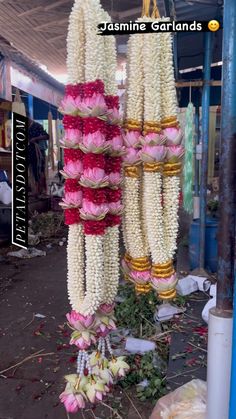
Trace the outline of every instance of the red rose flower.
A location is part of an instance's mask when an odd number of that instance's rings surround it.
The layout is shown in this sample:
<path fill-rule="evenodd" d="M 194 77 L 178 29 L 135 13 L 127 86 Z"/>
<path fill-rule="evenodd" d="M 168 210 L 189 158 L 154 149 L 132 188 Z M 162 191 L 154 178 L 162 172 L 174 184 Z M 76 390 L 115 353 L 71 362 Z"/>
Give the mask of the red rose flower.
<path fill-rule="evenodd" d="M 99 221 L 98 221 L 86 220 L 88 221 L 84 221 L 84 233 L 87 235 L 101 235 L 105 234 L 106 223 L 105 220 Z"/>
<path fill-rule="evenodd" d="M 105 161 L 105 171 L 108 175 L 109 174 L 113 172 L 116 173 L 121 171 L 122 160 L 121 157 L 118 157 L 106 156 Z"/>
<path fill-rule="evenodd" d="M 99 131 L 101 134 L 106 135 L 107 131 L 106 125 L 105 121 L 95 117 L 88 117 L 83 119 L 83 134 L 86 135 Z"/>
<path fill-rule="evenodd" d="M 81 117 L 69 115 L 64 115 L 63 120 L 63 125 L 65 129 L 77 129 L 82 130 L 82 125 L 83 121 Z"/>
<path fill-rule="evenodd" d="M 69 161 L 74 161 L 81 160 L 83 159 L 83 155 L 84 155 L 82 151 L 78 149 L 69 149 L 65 148 L 64 151 L 64 161 L 66 165 Z"/>
<path fill-rule="evenodd" d="M 107 95 L 109 96 L 105 96 L 105 101 L 108 108 L 109 109 L 111 109 L 115 108 L 119 109 L 119 97 L 117 96 L 111 96 Z"/>
<path fill-rule="evenodd" d="M 122 193 L 121 189 L 111 190 L 113 189 L 106 188 L 106 195 L 107 203 L 118 202 L 120 200 L 121 200 Z"/>
<path fill-rule="evenodd" d="M 107 227 L 113 227 L 117 225 L 120 225 L 121 223 L 121 217 L 116 215 L 108 214 L 107 214 L 105 218 L 106 226 Z"/>
<path fill-rule="evenodd" d="M 70 192 L 76 192 L 81 190 L 82 189 L 80 185 L 78 184 L 78 180 L 76 179 L 66 179 L 65 184 L 65 193 Z"/>
<path fill-rule="evenodd" d="M 90 168 L 92 168 L 97 167 L 101 169 L 105 169 L 105 158 L 103 154 L 99 154 L 89 153 L 83 156 L 83 164 L 84 170 Z"/>
<path fill-rule="evenodd" d="M 106 192 L 102 189 L 83 188 L 83 198 L 95 204 L 100 205 L 106 203 Z"/>
<path fill-rule="evenodd" d="M 90 97 L 95 93 L 105 94 L 104 93 L 104 84 L 101 80 L 97 80 L 94 82 L 88 82 L 83 84 L 83 93 L 84 97 Z"/>
<path fill-rule="evenodd" d="M 65 209 L 64 213 L 65 217 L 65 224 L 68 225 L 76 224 L 80 223 L 80 214 L 78 208 L 75 208 L 71 209 Z"/>
<path fill-rule="evenodd" d="M 83 85 L 81 84 L 72 85 L 70 84 L 65 87 L 65 95 L 72 96 L 74 98 L 75 98 L 82 95 L 83 93 Z"/>

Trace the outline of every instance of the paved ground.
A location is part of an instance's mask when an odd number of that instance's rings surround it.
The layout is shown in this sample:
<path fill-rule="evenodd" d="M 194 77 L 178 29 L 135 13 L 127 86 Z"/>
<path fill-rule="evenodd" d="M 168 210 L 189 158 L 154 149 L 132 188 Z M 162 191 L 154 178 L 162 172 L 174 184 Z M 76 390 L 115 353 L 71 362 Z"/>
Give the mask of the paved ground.
<path fill-rule="evenodd" d="M 0 419 L 69 419 L 59 402 L 58 397 L 64 387 L 63 376 L 70 372 L 75 372 L 75 360 L 76 350 L 68 345 L 69 333 L 65 324 L 65 315 L 69 310 L 66 291 L 66 254 L 65 247 L 59 247 L 57 243 L 53 248 L 47 251 L 47 256 L 26 260 L 0 257 L 0 345 L 1 349 L 0 366 Z M 173 333 L 170 351 L 170 363 L 168 371 L 168 383 L 171 389 L 191 379 L 193 370 L 193 376 L 205 377 L 205 368 L 206 354 L 205 350 L 206 338 L 205 328 L 201 329 L 200 312 L 200 301 L 194 302 L 189 301 L 187 315 L 173 323 L 177 333 Z M 148 419 L 153 407 L 150 402 L 141 403 L 132 394 L 121 393 L 118 388 L 115 393 L 115 401 L 120 400 L 120 419 Z M 79 414 L 70 417 L 85 419 L 94 418 L 101 419 L 109 419 L 113 417 L 105 406 L 85 411 L 83 416 Z M 186 248 L 181 248 L 178 260 L 178 271 L 188 270 Z M 189 342 L 195 345 L 201 344 L 202 349 L 196 350 Z M 107 402 L 113 406 L 114 399 Z M 37 317 L 38 314 L 46 317 Z M 26 360 L 31 355 L 32 359 Z"/>
<path fill-rule="evenodd" d="M 59 404 L 58 396 L 64 387 L 63 376 L 69 372 L 75 372 L 75 353 L 72 347 L 68 345 L 69 333 L 64 325 L 65 319 L 65 314 L 69 309 L 66 292 L 66 256 L 64 247 L 55 246 L 46 256 L 27 260 L 11 259 L 0 262 L 0 284 L 9 285 L 6 290 L 2 285 L 0 303 L 0 344 L 1 348 L 0 367 L 0 392 L 1 396 L 0 409 L 0 419 L 63 419 L 68 418 L 63 407 Z M 116 400 L 121 399 L 123 418 L 136 419 L 138 415 L 126 395 L 116 390 Z M 103 419 L 111 418 L 109 410 L 104 407 L 92 411 L 88 411 L 83 415 L 87 419 L 96 417 Z M 143 404 L 135 400 L 135 405 L 141 413 L 141 417 L 145 419 L 149 417 L 152 407 L 150 403 Z M 36 354 L 35 358 L 18 365 L 23 360 L 32 354 Z M 81 413 L 70 417 L 82 418 Z M 38 314 L 45 316 L 45 318 L 33 317 Z"/>

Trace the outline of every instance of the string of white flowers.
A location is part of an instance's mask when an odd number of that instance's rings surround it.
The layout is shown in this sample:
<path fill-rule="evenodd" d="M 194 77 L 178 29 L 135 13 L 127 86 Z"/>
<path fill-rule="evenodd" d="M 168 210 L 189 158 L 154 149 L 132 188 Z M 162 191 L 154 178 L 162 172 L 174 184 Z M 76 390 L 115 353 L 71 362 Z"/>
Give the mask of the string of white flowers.
<path fill-rule="evenodd" d="M 164 190 L 163 194 L 164 208 L 164 221 L 165 241 L 165 245 L 167 249 L 167 252 L 169 259 L 173 259 L 175 252 L 177 248 L 177 244 L 178 228 L 179 228 L 178 221 L 179 196 L 180 188 L 180 176 L 166 176 L 163 180 L 163 186 Z"/>
<path fill-rule="evenodd" d="M 126 118 L 135 120 L 141 122 L 143 115 L 143 96 L 144 92 L 143 85 L 143 66 L 142 59 L 143 41 L 143 37 L 142 33 L 137 35 L 131 35 L 128 41 L 128 85 L 126 101 Z"/>
<path fill-rule="evenodd" d="M 144 122 L 151 121 L 160 122 L 161 117 L 160 110 L 160 44 L 160 33 L 152 33 L 150 34 L 145 34 L 144 38 L 143 47 L 143 60 L 144 82 Z M 145 19 L 150 22 L 154 20 L 150 18 Z"/>
<path fill-rule="evenodd" d="M 105 55 L 105 73 L 104 77 L 105 93 L 108 95 L 116 95 L 117 93 L 116 71 L 117 67 L 116 41 L 114 36 L 103 36 Z M 103 11 L 100 22 L 111 22 L 111 18 L 109 14 L 107 12 Z"/>
<path fill-rule="evenodd" d="M 141 221 L 141 210 L 140 193 L 139 195 L 140 187 L 140 179 L 131 177 L 125 176 L 124 181 L 123 199 L 124 205 L 124 225 L 123 227 L 126 233 L 127 244 L 127 248 L 126 250 L 132 258 L 139 258 L 147 256 L 145 250 L 142 232 Z"/>
<path fill-rule="evenodd" d="M 85 55 L 85 81 L 94 81 L 98 79 L 103 80 L 105 79 L 105 57 L 104 42 L 101 36 L 97 35 L 98 30 L 97 26 L 99 22 L 99 17 L 103 14 L 101 6 L 98 0 L 87 0 L 83 3 L 84 17 L 84 21 L 86 38 Z"/>
<path fill-rule="evenodd" d="M 86 265 L 85 270 L 86 288 L 85 297 L 83 303 L 81 304 L 79 312 L 84 315 L 90 315 L 95 314 L 99 306 L 102 302 L 103 297 L 104 275 L 104 256 L 103 252 L 104 240 L 104 235 L 85 235 L 85 249 Z"/>
<path fill-rule="evenodd" d="M 150 256 L 150 249 L 147 232 L 147 223 L 146 214 L 145 195 L 145 190 L 144 179 L 145 175 L 143 171 L 142 174 L 140 182 L 140 190 L 141 210 L 141 220 L 142 234 L 144 247 L 144 251 L 146 256 Z"/>
<path fill-rule="evenodd" d="M 84 237 L 83 228 L 81 224 L 74 224 L 69 226 L 68 240 L 67 249 L 67 265 L 68 269 L 67 278 L 67 285 L 69 300 L 71 304 L 73 310 L 79 311 L 80 305 L 84 298 Z"/>
<path fill-rule="evenodd" d="M 69 23 L 67 39 L 67 66 L 68 82 L 72 84 L 80 83 L 84 82 L 85 53 L 84 44 L 85 41 L 84 36 L 84 25 L 83 10 L 80 0 L 76 0 L 73 7 L 69 19 Z"/>
<path fill-rule="evenodd" d="M 161 34 L 160 38 L 161 40 L 161 57 L 160 61 L 161 71 L 161 103 L 162 119 L 172 116 L 172 117 L 177 116 L 177 102 L 175 82 L 173 61 L 172 42 L 173 37 L 172 33 L 166 32 Z M 163 18 L 162 21 L 169 21 L 169 18 Z"/>
<path fill-rule="evenodd" d="M 119 271 L 120 267 L 119 256 L 119 229 L 118 225 L 113 227 L 108 227 L 105 234 L 104 243 L 104 287 L 103 302 L 107 304 L 113 304 L 114 300 L 117 293 L 119 282 Z"/>
<path fill-rule="evenodd" d="M 162 183 L 162 175 L 158 172 L 144 172 L 144 201 L 146 217 L 147 235 L 149 243 L 151 254 L 153 264 L 160 264 L 164 263 L 168 261 L 168 256 L 166 250 L 164 233 L 164 229 L 162 207 L 161 197 Z"/>

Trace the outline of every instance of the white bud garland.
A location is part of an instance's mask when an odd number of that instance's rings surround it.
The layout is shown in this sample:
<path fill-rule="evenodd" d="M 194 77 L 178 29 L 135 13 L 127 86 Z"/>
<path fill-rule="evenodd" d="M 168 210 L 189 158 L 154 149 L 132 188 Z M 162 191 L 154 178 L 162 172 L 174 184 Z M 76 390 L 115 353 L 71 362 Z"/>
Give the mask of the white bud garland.
<path fill-rule="evenodd" d="M 161 197 L 162 181 L 162 177 L 159 172 L 155 173 L 151 172 L 144 172 L 144 200 L 146 219 L 147 233 L 151 254 L 153 264 L 160 264 L 164 263 L 168 261 L 168 256 L 166 250 L 164 232 L 163 218 Z"/>
<path fill-rule="evenodd" d="M 68 82 L 73 84 L 80 83 L 84 82 L 85 78 L 84 72 L 85 68 L 85 64 L 84 41 L 84 28 L 83 9 L 81 5 L 81 1 L 76 0 L 72 9 L 69 19 L 69 23 L 67 39 L 67 64 Z"/>
<path fill-rule="evenodd" d="M 84 298 L 84 236 L 83 229 L 82 225 L 78 224 L 74 224 L 69 227 L 67 250 L 67 267 L 68 271 L 67 276 L 67 284 L 69 300 L 73 310 L 79 311 L 80 305 Z"/>
<path fill-rule="evenodd" d="M 85 298 L 80 308 L 79 312 L 85 316 L 94 314 L 97 310 L 102 302 L 103 295 L 104 275 L 103 246 L 104 240 L 104 236 L 98 235 L 85 235 L 85 246 L 86 266 L 85 271 L 86 283 L 86 287 Z"/>
<path fill-rule="evenodd" d="M 119 256 L 119 229 L 118 225 L 113 227 L 108 227 L 105 234 L 104 243 L 104 282 L 105 282 L 103 290 L 104 291 L 103 298 L 103 302 L 107 304 L 113 304 L 114 300 L 117 293 L 119 282 L 120 265 Z"/>
<path fill-rule="evenodd" d="M 126 119 L 133 119 L 137 121 L 142 121 L 143 109 L 143 97 L 144 93 L 143 82 L 143 66 L 142 59 L 143 41 L 143 37 L 142 33 L 137 35 L 131 35 L 128 42 L 128 84 L 126 102 Z"/>
<path fill-rule="evenodd" d="M 165 239 L 167 252 L 169 259 L 173 259 L 175 253 L 177 248 L 177 238 L 179 225 L 178 222 L 179 195 L 180 189 L 180 176 L 168 176 L 164 178 L 163 184 L 164 190 L 163 196 L 164 200 L 164 221 Z"/>
<path fill-rule="evenodd" d="M 134 258 L 146 257 L 143 238 L 142 234 L 141 217 L 141 206 L 139 190 L 140 190 L 140 179 L 128 177 L 125 176 L 124 183 L 123 199 L 124 205 L 124 229 L 126 233 L 127 245 L 127 251 L 129 255 Z"/>
<path fill-rule="evenodd" d="M 174 73 L 173 60 L 172 45 L 172 41 L 173 37 L 172 33 L 166 32 L 161 34 L 161 58 L 160 62 L 161 68 L 161 108 L 162 118 L 173 116 L 177 116 L 177 102 L 175 82 Z M 163 21 L 169 21 L 169 18 L 163 18 Z"/>

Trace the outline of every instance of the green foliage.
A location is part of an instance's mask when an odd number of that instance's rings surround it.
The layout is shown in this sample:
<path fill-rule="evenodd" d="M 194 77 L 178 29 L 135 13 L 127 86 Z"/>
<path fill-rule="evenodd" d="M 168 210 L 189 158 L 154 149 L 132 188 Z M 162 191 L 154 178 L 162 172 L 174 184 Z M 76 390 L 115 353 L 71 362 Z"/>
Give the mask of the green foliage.
<path fill-rule="evenodd" d="M 153 402 L 165 393 L 165 388 L 163 376 L 163 372 L 160 371 L 160 366 L 155 365 L 155 361 L 154 360 L 155 356 L 155 352 L 149 352 L 142 356 L 136 355 L 128 356 L 127 361 L 131 367 L 130 373 L 119 384 L 124 388 L 128 388 L 132 386 L 136 385 L 137 397 L 142 401 L 151 398 Z M 143 380 L 147 380 L 147 386 L 143 386 L 139 385 Z"/>
<path fill-rule="evenodd" d="M 36 213 L 32 218 L 32 222 L 31 227 L 35 235 L 40 233 L 41 238 L 45 238 L 45 239 L 57 236 L 61 230 L 63 226 L 63 214 L 64 213 L 48 211 L 50 212 L 40 214 Z"/>
<path fill-rule="evenodd" d="M 122 303 L 116 305 L 115 313 L 118 325 L 125 328 L 129 329 L 132 333 L 133 336 L 140 337 L 140 326 L 142 329 L 142 337 L 149 337 L 153 335 L 156 331 L 156 327 L 153 320 L 153 317 L 156 310 L 157 300 L 155 293 L 151 292 L 147 294 L 142 294 L 137 296 L 134 291 L 134 287 L 128 284 L 124 286 L 120 286 L 119 291 L 119 296 L 125 299 Z"/>

